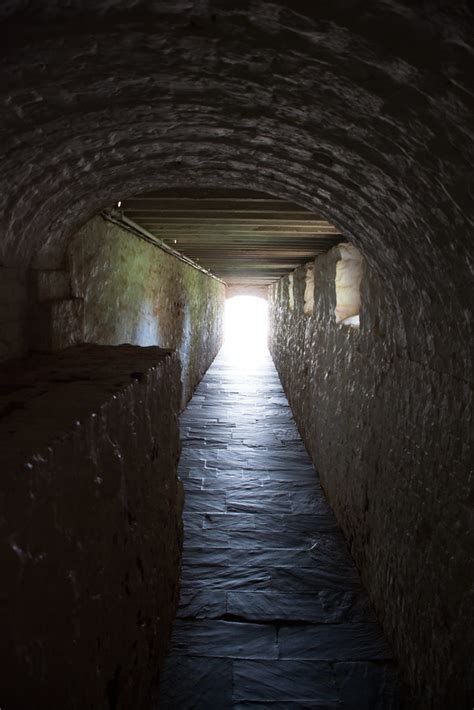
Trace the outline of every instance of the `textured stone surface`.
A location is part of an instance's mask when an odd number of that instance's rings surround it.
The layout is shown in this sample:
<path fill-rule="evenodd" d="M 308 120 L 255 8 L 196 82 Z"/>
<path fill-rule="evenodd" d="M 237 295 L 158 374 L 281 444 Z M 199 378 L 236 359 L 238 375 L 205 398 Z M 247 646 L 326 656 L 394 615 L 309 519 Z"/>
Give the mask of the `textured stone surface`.
<path fill-rule="evenodd" d="M 315 299 L 314 316 L 305 315 L 303 268 L 295 272 L 295 310 L 288 307 L 288 278 L 271 289 L 270 310 L 273 356 L 300 431 L 320 474 L 321 482 L 345 534 L 352 552 L 404 674 L 408 707 L 441 709 L 453 704 L 466 710 L 472 705 L 474 580 L 472 570 L 473 538 L 472 504 L 474 499 L 470 437 L 472 393 L 468 380 L 442 372 L 442 360 L 428 362 L 426 353 L 415 354 L 410 346 L 416 342 L 412 329 L 405 332 L 409 342 L 401 340 L 400 315 L 378 275 L 366 267 L 361 286 L 362 307 L 360 329 L 335 323 L 336 267 L 340 252 L 337 248 L 314 261 Z"/>
<path fill-rule="evenodd" d="M 25 269 L 17 268 L 5 268 L 0 266 L 0 361 L 23 354 L 27 346 L 28 337 L 27 320 L 27 279 Z"/>
<path fill-rule="evenodd" d="M 71 286 L 71 275 L 66 269 L 31 269 L 28 274 L 28 305 L 26 313 L 28 335 L 27 348 L 33 351 L 48 352 L 62 349 L 80 344 L 84 341 L 84 302 L 82 298 L 74 298 Z"/>
<path fill-rule="evenodd" d="M 273 2 L 98 0 L 92 6 L 81 0 L 10 1 L 2 4 L 1 131 L 1 264 L 22 267 L 31 262 L 59 267 L 65 246 L 74 231 L 101 208 L 130 194 L 165 186 L 191 185 L 258 188 L 321 212 L 361 249 L 373 274 L 365 296 L 373 299 L 371 320 L 358 333 L 319 329 L 323 368 L 311 379 L 296 360 L 294 369 L 308 385 L 307 404 L 320 403 L 310 438 L 321 446 L 322 477 L 362 569 L 373 570 L 364 576 L 401 658 L 421 708 L 472 707 L 472 698 L 460 697 L 467 662 L 456 653 L 473 634 L 464 620 L 473 605 L 465 584 L 472 542 L 466 533 L 474 495 L 465 473 L 471 435 L 468 411 L 472 388 L 472 175 L 473 17 L 467 1 L 410 3 L 406 0 L 350 2 L 346 0 Z M 288 350 L 302 351 L 291 331 Z M 309 418 L 297 415 L 302 431 Z"/>
<path fill-rule="evenodd" d="M 185 538 L 181 580 L 182 592 L 170 650 L 161 679 L 159 710 L 227 710 L 246 705 L 261 708 L 300 708 L 352 710 L 398 710 L 398 681 L 394 665 L 354 565 L 293 422 L 290 409 L 268 353 L 255 363 L 243 365 L 228 345 L 222 349 L 181 418 L 183 453 L 178 470 L 185 487 Z M 235 465 L 235 447 L 239 447 L 240 468 Z M 205 544 L 199 534 L 205 531 L 208 536 Z M 235 505 L 241 495 L 242 508 Z"/>
<path fill-rule="evenodd" d="M 6 364 L 0 386 L 0 466 L 2 473 L 0 491 L 1 629 L 1 706 L 13 710 L 30 707 L 75 709 L 149 708 L 162 658 L 166 649 L 178 595 L 182 493 L 176 474 L 179 445 L 177 414 L 179 403 L 179 365 L 175 355 L 157 348 L 83 346 Z"/>
<path fill-rule="evenodd" d="M 71 278 L 69 272 L 63 269 L 55 269 L 51 270 L 38 270 L 32 272 L 33 288 L 33 298 L 40 303 L 55 300 L 66 299 L 71 296 Z"/>
<path fill-rule="evenodd" d="M 195 387 L 213 360 L 222 342 L 222 324 L 225 289 L 223 284 L 115 225 L 98 216 L 85 225 L 73 239 L 68 249 L 67 258 L 70 269 L 73 295 L 84 300 L 84 320 L 83 341 L 107 345 L 126 343 L 145 346 L 156 345 L 178 351 L 182 370 L 182 406 L 188 401 Z"/>
<path fill-rule="evenodd" d="M 84 302 L 82 298 L 61 298 L 56 300 L 47 300 L 37 303 L 30 303 L 29 315 L 28 344 L 31 350 L 48 352 L 59 350 L 80 344 L 84 341 Z"/>
<path fill-rule="evenodd" d="M 188 401 L 195 387 L 214 358 L 222 342 L 223 316 L 225 285 L 99 216 L 89 221 L 72 239 L 62 260 L 63 269 L 31 269 L 27 279 L 24 269 L 0 269 L 0 361 L 28 351 L 54 351 L 85 342 L 106 345 L 130 344 L 145 346 L 156 346 L 178 350 L 182 367 L 182 407 Z"/>
<path fill-rule="evenodd" d="M 21 1 L 8 3 L 3 26 L 4 59 L 2 69 L 3 129 L 0 136 L 4 153 L 2 178 L 3 252 L 8 260 L 33 258 L 42 244 L 51 253 L 98 209 L 139 191 L 178 184 L 251 187 L 287 197 L 319 210 L 363 247 L 394 287 L 404 280 L 409 291 L 427 289 L 434 300 L 420 303 L 421 315 L 429 317 L 444 301 L 433 280 L 453 292 L 452 313 L 468 303 L 468 295 L 452 286 L 466 284 L 470 267 L 458 252 L 469 247 L 471 154 L 470 123 L 472 14 L 463 0 L 447 7 L 430 0 L 419 6 L 395 1 L 348 6 L 345 0 L 312 5 L 302 0 L 292 3 L 165 2 L 102 0 L 87 8 L 82 1 L 51 0 L 26 7 Z M 415 272 L 416 263 L 424 263 L 423 272 Z"/>

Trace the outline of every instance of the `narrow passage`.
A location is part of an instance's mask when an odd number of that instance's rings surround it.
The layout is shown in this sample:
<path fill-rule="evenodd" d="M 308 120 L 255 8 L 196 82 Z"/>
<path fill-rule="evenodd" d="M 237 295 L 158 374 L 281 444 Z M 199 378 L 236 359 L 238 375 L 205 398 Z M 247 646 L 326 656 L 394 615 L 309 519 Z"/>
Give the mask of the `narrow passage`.
<path fill-rule="evenodd" d="M 353 563 L 299 435 L 272 360 L 267 352 L 250 368 L 241 366 L 224 346 L 201 383 L 181 419 L 183 450 L 179 471 L 185 487 L 185 535 L 181 599 L 170 652 L 162 679 L 160 710 L 272 708 L 272 710 L 306 708 L 319 709 L 394 710 L 398 707 L 396 672 Z"/>

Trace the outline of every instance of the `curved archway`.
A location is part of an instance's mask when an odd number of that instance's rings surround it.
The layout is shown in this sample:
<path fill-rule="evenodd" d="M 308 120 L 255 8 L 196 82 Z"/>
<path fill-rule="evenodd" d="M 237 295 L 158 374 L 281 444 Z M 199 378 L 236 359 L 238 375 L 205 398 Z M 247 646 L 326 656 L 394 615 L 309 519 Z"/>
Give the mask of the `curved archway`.
<path fill-rule="evenodd" d="M 441 30 L 446 17 L 387 7 L 354 15 L 338 5 L 311 13 L 305 3 L 291 9 L 277 2 L 247 9 L 195 9 L 190 20 L 157 5 L 135 4 L 134 10 L 98 4 L 97 18 L 91 26 L 83 13 L 74 27 L 66 23 L 67 13 L 55 4 L 38 8 L 34 35 L 28 31 L 28 17 L 13 14 L 22 6 L 11 2 L 8 31 L 16 39 L 4 64 L 5 101 L 8 107 L 4 137 L 9 149 L 4 165 L 3 209 L 7 220 L 3 245 L 5 259 L 29 260 L 42 245 L 45 252 L 102 207 L 122 197 L 163 185 L 195 184 L 255 187 L 319 210 L 344 231 L 391 280 L 407 279 L 406 263 L 428 258 L 430 271 L 442 254 L 446 260 L 443 271 L 457 262 L 448 243 L 468 243 L 459 230 L 466 216 L 469 196 L 459 178 L 471 169 L 463 137 L 469 118 L 463 90 L 466 80 L 461 41 L 467 33 L 463 15 L 450 17 L 449 28 Z M 413 52 L 406 39 L 416 26 L 425 31 L 423 50 Z M 288 54 L 284 70 L 278 71 L 278 48 L 284 38 Z M 14 80 L 23 64 L 28 77 L 28 90 Z M 22 47 L 35 54 L 35 66 L 28 65 Z M 440 86 L 440 64 L 433 59 L 442 53 L 444 85 Z M 423 289 L 422 275 L 409 271 Z"/>
<path fill-rule="evenodd" d="M 58 266 L 72 232 L 101 208 L 124 197 L 163 186 L 205 186 L 258 189 L 316 210 L 338 226 L 360 250 L 374 275 L 361 295 L 377 304 L 377 315 L 363 321 L 356 347 L 366 360 L 359 370 L 363 400 L 354 396 L 355 385 L 347 373 L 356 356 L 344 354 L 342 342 L 332 331 L 320 366 L 327 376 L 315 393 L 330 415 L 318 421 L 316 445 L 320 446 L 322 475 L 392 641 L 406 661 L 407 679 L 430 707 L 456 697 L 462 660 L 463 622 L 459 615 L 468 597 L 456 583 L 464 558 L 440 567 L 435 563 L 468 527 L 455 534 L 453 523 L 469 488 L 467 438 L 472 377 L 471 335 L 473 250 L 470 181 L 473 159 L 471 123 L 473 15 L 464 1 L 447 10 L 435 1 L 413 8 L 406 2 L 351 4 L 341 1 L 311 5 L 307 2 L 207 3 L 177 4 L 102 0 L 88 14 L 82 2 L 46 2 L 31 10 L 20 0 L 11 0 L 3 10 L 2 44 L 7 48 L 0 73 L 3 101 L 0 252 L 2 266 Z M 366 441 L 353 456 L 354 428 L 340 416 L 343 410 L 355 422 L 362 411 Z M 431 614 L 449 620 L 444 644 L 439 644 Z M 443 649 L 435 659 L 423 658 L 427 638 Z M 288 316 L 281 326 L 297 352 Z M 406 590 L 420 584 L 419 594 L 407 597 Z M 335 431 L 341 445 L 330 450 Z M 389 600 L 385 598 L 387 580 L 393 588 Z M 444 572 L 451 580 L 440 588 Z M 381 501 L 390 497 L 389 513 Z M 340 367 L 334 373 L 333 356 Z"/>

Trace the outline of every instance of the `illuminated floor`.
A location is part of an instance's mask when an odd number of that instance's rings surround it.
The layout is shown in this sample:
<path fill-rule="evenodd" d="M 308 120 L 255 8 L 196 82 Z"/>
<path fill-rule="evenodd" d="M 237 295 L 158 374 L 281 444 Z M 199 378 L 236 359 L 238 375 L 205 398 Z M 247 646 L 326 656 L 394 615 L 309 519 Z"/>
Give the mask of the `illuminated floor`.
<path fill-rule="evenodd" d="M 223 349 L 203 380 L 182 417 L 183 452 L 179 470 L 186 489 L 185 536 L 181 601 L 167 665 L 163 677 L 160 710 L 271 708 L 275 710 L 317 709 L 390 710 L 397 708 L 396 674 L 364 591 L 309 458 L 299 436 L 270 356 L 265 352 L 248 368 L 233 360 L 232 351 Z"/>

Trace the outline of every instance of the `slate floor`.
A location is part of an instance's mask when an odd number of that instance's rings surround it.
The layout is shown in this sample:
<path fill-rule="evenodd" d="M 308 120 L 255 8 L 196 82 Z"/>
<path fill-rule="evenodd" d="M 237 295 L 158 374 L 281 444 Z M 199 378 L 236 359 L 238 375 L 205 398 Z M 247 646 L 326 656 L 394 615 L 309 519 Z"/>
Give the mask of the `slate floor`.
<path fill-rule="evenodd" d="M 333 515 L 320 488 L 316 474 L 294 424 L 291 412 L 268 352 L 250 368 L 241 366 L 224 347 L 201 383 L 181 419 L 183 451 L 179 470 L 186 490 L 185 533 L 181 601 L 162 683 L 159 710 L 284 709 L 397 710 L 397 673 Z"/>

